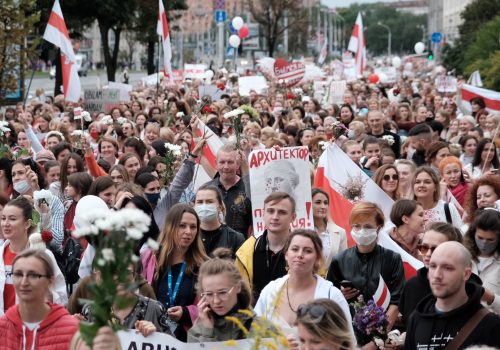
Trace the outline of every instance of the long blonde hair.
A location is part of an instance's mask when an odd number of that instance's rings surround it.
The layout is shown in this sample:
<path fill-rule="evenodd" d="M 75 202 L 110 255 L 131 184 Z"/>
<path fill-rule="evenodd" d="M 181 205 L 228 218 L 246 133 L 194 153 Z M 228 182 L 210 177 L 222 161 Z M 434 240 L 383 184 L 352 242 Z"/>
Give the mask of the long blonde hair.
<path fill-rule="evenodd" d="M 202 263 L 208 259 L 201 239 L 200 228 L 200 221 L 194 209 L 187 205 L 183 204 L 175 204 L 169 211 L 165 221 L 165 225 L 157 240 L 160 246 L 160 249 L 157 255 L 157 263 L 155 269 L 155 279 L 159 278 L 166 267 L 170 265 L 174 250 L 178 248 L 177 237 L 177 232 L 184 213 L 189 213 L 195 216 L 197 221 L 197 232 L 194 240 L 188 249 L 185 256 L 186 264 L 186 274 L 193 274 Z"/>

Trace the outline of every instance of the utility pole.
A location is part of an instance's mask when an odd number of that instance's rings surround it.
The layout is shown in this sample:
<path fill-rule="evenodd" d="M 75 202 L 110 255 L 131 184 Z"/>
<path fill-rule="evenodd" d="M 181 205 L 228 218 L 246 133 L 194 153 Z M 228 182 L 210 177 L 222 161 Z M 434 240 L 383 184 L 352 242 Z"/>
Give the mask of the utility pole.
<path fill-rule="evenodd" d="M 283 44 L 284 52 L 285 56 L 288 56 L 288 11 L 286 10 L 284 10 L 284 17 L 283 21 L 285 29 L 284 32 L 284 39 L 283 37 L 284 42 Z"/>
<path fill-rule="evenodd" d="M 328 37 L 329 43 L 328 42 L 329 50 L 330 54 L 333 55 L 333 31 L 332 18 L 332 14 L 329 10 L 328 17 L 328 21 L 329 33 Z"/>

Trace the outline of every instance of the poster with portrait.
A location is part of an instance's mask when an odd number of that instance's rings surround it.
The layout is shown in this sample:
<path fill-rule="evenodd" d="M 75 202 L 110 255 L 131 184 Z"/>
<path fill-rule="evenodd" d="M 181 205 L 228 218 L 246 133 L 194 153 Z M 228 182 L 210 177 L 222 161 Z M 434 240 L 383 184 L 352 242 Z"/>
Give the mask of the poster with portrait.
<path fill-rule="evenodd" d="M 292 224 L 290 229 L 314 229 L 311 201 L 311 180 L 310 176 L 311 164 L 309 160 L 309 152 L 306 146 L 299 147 L 263 149 L 252 151 L 249 156 L 250 180 L 251 188 L 253 223 L 254 235 L 259 236 L 265 231 L 264 217 L 264 201 L 267 196 L 273 192 L 281 191 L 289 194 L 296 200 L 296 218 Z"/>

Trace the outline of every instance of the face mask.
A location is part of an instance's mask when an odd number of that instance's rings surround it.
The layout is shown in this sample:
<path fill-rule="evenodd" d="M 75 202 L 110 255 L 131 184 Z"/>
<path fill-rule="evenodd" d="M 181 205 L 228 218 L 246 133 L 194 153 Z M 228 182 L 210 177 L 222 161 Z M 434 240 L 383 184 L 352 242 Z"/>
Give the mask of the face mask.
<path fill-rule="evenodd" d="M 347 135 L 348 138 L 350 139 L 354 139 L 355 137 L 355 133 L 354 131 L 349 129 Z"/>
<path fill-rule="evenodd" d="M 494 241 L 490 241 L 481 239 L 475 237 L 475 241 L 477 246 L 479 250 L 482 254 L 489 255 L 493 253 L 496 249 L 498 244 L 498 239 Z"/>
<path fill-rule="evenodd" d="M 218 210 L 216 206 L 211 204 L 198 204 L 200 205 L 196 205 L 194 209 L 199 217 L 201 222 L 209 222 L 213 221 L 218 218 Z"/>
<path fill-rule="evenodd" d="M 31 187 L 27 180 L 23 180 L 19 182 L 18 182 L 13 185 L 14 190 L 20 194 L 26 194 L 31 188 Z"/>
<path fill-rule="evenodd" d="M 146 198 L 151 205 L 156 206 L 157 203 L 160 198 L 160 194 L 159 192 L 157 193 L 145 193 Z"/>
<path fill-rule="evenodd" d="M 96 140 L 99 138 L 99 132 L 95 131 L 92 131 L 90 134 L 93 139 Z"/>
<path fill-rule="evenodd" d="M 356 244 L 362 246 L 367 246 L 371 244 L 376 241 L 377 237 L 377 229 L 364 229 L 358 230 L 352 229 L 351 231 L 351 235 Z"/>

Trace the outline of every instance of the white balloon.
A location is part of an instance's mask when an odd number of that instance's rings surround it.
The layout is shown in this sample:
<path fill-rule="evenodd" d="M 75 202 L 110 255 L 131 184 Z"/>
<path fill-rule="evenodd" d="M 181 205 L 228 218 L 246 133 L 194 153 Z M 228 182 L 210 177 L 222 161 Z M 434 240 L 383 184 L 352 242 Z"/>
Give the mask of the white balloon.
<path fill-rule="evenodd" d="M 244 22 L 242 18 L 238 16 L 232 19 L 232 25 L 234 29 L 239 30 L 244 24 Z"/>
<path fill-rule="evenodd" d="M 400 67 L 402 62 L 400 57 L 397 56 L 392 59 L 392 66 L 396 68 L 399 68 Z"/>
<path fill-rule="evenodd" d="M 422 54 L 424 52 L 425 48 L 425 44 L 421 42 L 417 42 L 414 47 L 414 49 L 417 55 L 418 54 Z"/>
<path fill-rule="evenodd" d="M 229 37 L 229 43 L 231 47 L 236 48 L 240 45 L 241 41 L 240 37 L 237 35 L 234 34 Z"/>

